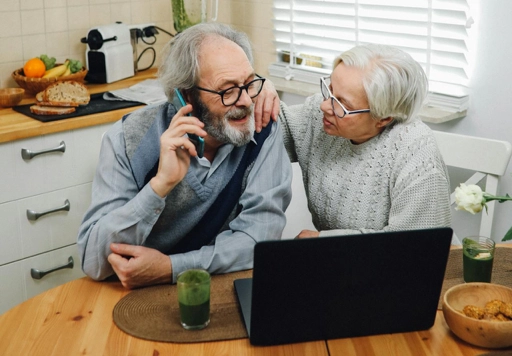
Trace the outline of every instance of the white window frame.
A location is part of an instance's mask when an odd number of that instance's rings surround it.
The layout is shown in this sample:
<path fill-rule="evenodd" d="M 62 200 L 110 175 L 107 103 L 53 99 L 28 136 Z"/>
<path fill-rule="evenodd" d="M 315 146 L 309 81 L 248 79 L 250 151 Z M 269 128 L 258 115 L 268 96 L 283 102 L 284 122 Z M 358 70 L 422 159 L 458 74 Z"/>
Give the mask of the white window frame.
<path fill-rule="evenodd" d="M 269 66 L 270 76 L 284 78 L 318 85 L 320 76 L 328 75 L 332 69 L 332 62 L 336 55 L 357 45 L 371 42 L 375 43 L 392 44 L 411 54 L 422 65 L 429 80 L 429 91 L 428 106 L 439 107 L 452 113 L 465 112 L 468 106 L 468 88 L 471 64 L 470 55 L 470 29 L 473 22 L 470 12 L 470 0 L 274 0 L 273 6 L 274 16 L 274 30 L 277 61 Z"/>

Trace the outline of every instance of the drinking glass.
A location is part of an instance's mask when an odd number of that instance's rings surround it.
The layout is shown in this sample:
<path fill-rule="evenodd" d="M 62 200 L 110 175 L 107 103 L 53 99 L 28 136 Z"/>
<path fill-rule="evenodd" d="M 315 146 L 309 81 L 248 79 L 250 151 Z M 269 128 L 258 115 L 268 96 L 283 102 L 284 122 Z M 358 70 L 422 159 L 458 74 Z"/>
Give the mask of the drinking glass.
<path fill-rule="evenodd" d="M 210 322 L 210 283 L 211 279 L 210 275 L 206 270 L 198 269 L 191 269 L 183 272 L 178 275 L 177 283 L 178 299 L 179 304 L 181 325 L 188 330 L 204 329 Z"/>
<path fill-rule="evenodd" d="M 467 237 L 463 239 L 463 274 L 465 283 L 472 282 L 485 282 L 490 283 L 491 281 L 493 262 L 495 249 L 495 242 L 489 238 L 481 236 L 477 236 L 473 237 Z"/>

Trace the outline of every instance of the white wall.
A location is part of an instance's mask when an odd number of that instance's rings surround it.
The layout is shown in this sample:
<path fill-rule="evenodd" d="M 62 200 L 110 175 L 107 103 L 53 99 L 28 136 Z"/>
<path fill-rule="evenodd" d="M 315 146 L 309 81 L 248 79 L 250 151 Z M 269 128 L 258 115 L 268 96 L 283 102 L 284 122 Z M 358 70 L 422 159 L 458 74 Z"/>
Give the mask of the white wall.
<path fill-rule="evenodd" d="M 479 9 L 479 14 L 475 16 L 475 45 L 474 70 L 471 77 L 470 90 L 470 106 L 466 117 L 443 124 L 428 124 L 432 129 L 469 135 L 504 140 L 512 142 L 512 22 L 509 17 L 512 12 L 512 0 L 469 0 L 475 9 Z M 492 238 L 499 242 L 512 224 L 512 202 L 506 202 L 496 206 L 493 234 Z M 462 228 L 463 234 L 458 233 L 460 238 L 466 235 L 477 233 L 479 218 L 464 212 L 454 211 L 454 223 L 457 228 Z M 507 172 L 500 182 L 499 194 L 504 196 L 507 192 L 512 195 L 512 164 L 509 164 Z M 282 98 L 284 102 L 291 104 L 300 102 L 302 98 L 294 95 L 284 94 Z M 459 185 L 460 172 L 451 172 L 452 186 Z"/>

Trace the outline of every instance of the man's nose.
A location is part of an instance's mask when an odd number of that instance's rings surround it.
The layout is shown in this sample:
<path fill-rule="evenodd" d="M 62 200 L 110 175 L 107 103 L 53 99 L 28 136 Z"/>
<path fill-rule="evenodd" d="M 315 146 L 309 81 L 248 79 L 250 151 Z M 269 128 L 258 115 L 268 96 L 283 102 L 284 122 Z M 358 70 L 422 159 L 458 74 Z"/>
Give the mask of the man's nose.
<path fill-rule="evenodd" d="M 241 94 L 239 98 L 235 104 L 237 106 L 242 106 L 247 107 L 251 105 L 252 105 L 253 102 L 247 91 L 242 89 L 241 92 Z"/>

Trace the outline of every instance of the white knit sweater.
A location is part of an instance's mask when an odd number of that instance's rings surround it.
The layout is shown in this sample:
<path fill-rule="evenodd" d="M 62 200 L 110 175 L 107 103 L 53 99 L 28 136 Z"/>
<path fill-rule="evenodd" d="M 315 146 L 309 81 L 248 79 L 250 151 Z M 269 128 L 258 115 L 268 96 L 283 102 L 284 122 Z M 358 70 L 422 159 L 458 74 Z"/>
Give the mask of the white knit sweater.
<path fill-rule="evenodd" d="M 449 199 L 450 192 L 449 177 L 432 132 L 425 124 L 418 120 L 408 124 L 395 124 L 388 127 L 379 135 L 362 144 L 354 145 L 348 139 L 328 135 L 324 132 L 322 120 L 323 114 L 320 109 L 321 95 L 316 95 L 306 99 L 305 104 L 288 107 L 283 103 L 280 116 L 284 129 L 284 142 L 291 160 L 299 163 L 303 173 L 303 179 L 309 207 L 315 227 L 320 231 L 320 236 L 326 236 L 436 227 L 447 227 L 451 225 L 451 217 Z"/>

